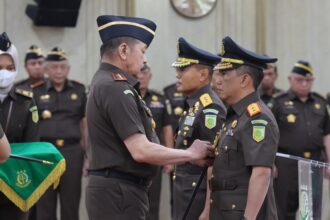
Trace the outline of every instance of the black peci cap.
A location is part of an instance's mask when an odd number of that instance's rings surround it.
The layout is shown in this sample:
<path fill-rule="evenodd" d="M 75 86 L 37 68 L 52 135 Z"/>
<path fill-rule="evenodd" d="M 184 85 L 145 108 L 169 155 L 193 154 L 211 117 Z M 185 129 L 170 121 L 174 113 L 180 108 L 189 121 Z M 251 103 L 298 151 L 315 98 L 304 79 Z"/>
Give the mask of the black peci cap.
<path fill-rule="evenodd" d="M 261 69 L 265 68 L 267 63 L 273 63 L 277 61 L 277 58 L 270 58 L 266 56 L 257 54 L 253 52 L 243 48 L 236 44 L 231 38 L 227 36 L 222 41 L 221 62 L 213 69 L 216 70 L 223 70 L 236 68 L 242 65 L 246 65 L 254 67 L 263 70 Z"/>
<path fill-rule="evenodd" d="M 313 69 L 309 62 L 301 60 L 297 61 L 297 63 L 295 63 L 293 68 L 291 72 L 294 73 L 302 75 L 306 77 L 312 77 L 313 75 Z"/>
<path fill-rule="evenodd" d="M 131 37 L 139 40 L 143 42 L 148 46 L 149 46 L 154 37 L 156 28 L 156 24 L 148 19 L 133 17 L 120 16 L 108 15 L 102 15 L 97 18 L 98 29 L 102 42 L 104 43 L 111 39 L 121 37 Z"/>
<path fill-rule="evenodd" d="M 55 47 L 49 52 L 48 53 L 46 59 L 48 61 L 60 61 L 67 60 L 66 54 L 64 50 L 59 47 Z"/>
<path fill-rule="evenodd" d="M 0 50 L 2 51 L 6 51 L 10 48 L 11 44 L 11 42 L 7 34 L 5 33 L 7 32 L 3 32 L 0 36 Z"/>
<path fill-rule="evenodd" d="M 188 66 L 194 64 L 200 64 L 210 66 L 212 67 L 216 65 L 220 61 L 220 57 L 216 55 L 206 51 L 198 48 L 187 42 L 184 38 L 180 37 L 178 40 L 177 48 L 178 52 L 178 56 L 176 60 L 172 65 L 172 67 L 183 67 Z"/>
<path fill-rule="evenodd" d="M 31 45 L 27 51 L 25 57 L 25 62 L 26 62 L 30 59 L 34 59 L 43 58 L 44 56 L 42 52 L 41 48 L 40 48 L 36 45 Z"/>

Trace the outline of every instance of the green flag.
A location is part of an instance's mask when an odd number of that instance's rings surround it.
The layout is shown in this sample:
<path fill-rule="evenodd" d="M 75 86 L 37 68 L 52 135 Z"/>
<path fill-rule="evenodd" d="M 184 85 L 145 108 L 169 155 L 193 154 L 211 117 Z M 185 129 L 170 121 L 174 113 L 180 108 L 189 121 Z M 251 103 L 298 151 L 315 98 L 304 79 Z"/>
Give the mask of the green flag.
<path fill-rule="evenodd" d="M 53 185 L 55 189 L 58 186 L 60 179 L 66 168 L 66 163 L 64 158 L 58 150 L 51 143 L 43 142 L 32 142 L 28 143 L 11 143 L 11 152 L 16 155 L 50 161 L 55 163 L 51 165 L 33 162 L 34 161 L 21 160 L 13 158 L 9 158 L 6 162 L 0 165 L 0 191 L 4 193 L 8 198 L 10 200 L 23 211 L 27 211 L 32 207 L 51 185 Z"/>

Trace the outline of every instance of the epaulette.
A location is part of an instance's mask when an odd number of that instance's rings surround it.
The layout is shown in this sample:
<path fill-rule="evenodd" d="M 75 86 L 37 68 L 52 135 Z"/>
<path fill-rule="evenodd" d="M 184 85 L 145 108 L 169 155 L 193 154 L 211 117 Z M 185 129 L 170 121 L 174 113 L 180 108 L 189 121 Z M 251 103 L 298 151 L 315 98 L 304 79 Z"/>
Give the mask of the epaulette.
<path fill-rule="evenodd" d="M 152 89 L 153 90 L 150 90 L 152 94 L 154 94 L 158 96 L 163 96 L 162 92 Z"/>
<path fill-rule="evenodd" d="M 22 95 L 26 97 L 32 98 L 33 96 L 33 92 L 32 91 L 24 90 L 26 89 L 16 88 L 15 91 L 16 93 Z"/>
<path fill-rule="evenodd" d="M 20 80 L 14 83 L 15 86 L 19 86 L 27 82 L 29 80 L 27 79 L 24 79 Z"/>
<path fill-rule="evenodd" d="M 287 94 L 287 92 L 283 91 L 279 91 L 281 92 L 278 92 L 274 94 L 273 95 L 272 97 L 274 98 L 278 98 L 283 96 Z"/>
<path fill-rule="evenodd" d="M 81 82 L 76 80 L 71 80 L 73 83 L 84 86 L 84 83 Z"/>
<path fill-rule="evenodd" d="M 205 93 L 201 95 L 199 99 L 201 102 L 203 106 L 204 107 L 205 107 L 213 103 L 213 101 L 211 97 L 208 93 Z"/>
<path fill-rule="evenodd" d="M 176 84 L 171 84 L 167 86 L 162 90 L 166 91 L 172 89 L 174 89 L 175 91 Z"/>
<path fill-rule="evenodd" d="M 126 77 L 119 73 L 112 73 L 112 76 L 115 81 L 127 81 L 127 78 Z"/>
<path fill-rule="evenodd" d="M 326 101 L 326 98 L 322 95 L 318 93 L 314 92 L 311 92 L 312 95 L 317 97 L 325 101 Z"/>
<path fill-rule="evenodd" d="M 38 87 L 44 84 L 45 82 L 45 80 L 41 79 L 43 80 L 40 80 L 30 85 L 30 88 L 33 89 Z"/>
<path fill-rule="evenodd" d="M 250 103 L 252 104 L 248 105 L 247 110 L 249 114 L 250 118 L 251 117 L 258 114 L 262 112 L 261 109 L 261 108 L 258 103 L 254 102 L 256 103 Z"/>

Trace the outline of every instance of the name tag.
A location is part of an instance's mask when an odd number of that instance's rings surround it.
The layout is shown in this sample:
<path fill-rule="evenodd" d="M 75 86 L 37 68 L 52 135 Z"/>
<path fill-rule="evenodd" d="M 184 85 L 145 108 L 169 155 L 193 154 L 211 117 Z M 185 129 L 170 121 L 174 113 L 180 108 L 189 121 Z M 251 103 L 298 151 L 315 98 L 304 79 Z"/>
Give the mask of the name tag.
<path fill-rule="evenodd" d="M 185 120 L 184 125 L 192 126 L 194 122 L 195 118 L 195 117 L 190 116 L 186 116 Z"/>

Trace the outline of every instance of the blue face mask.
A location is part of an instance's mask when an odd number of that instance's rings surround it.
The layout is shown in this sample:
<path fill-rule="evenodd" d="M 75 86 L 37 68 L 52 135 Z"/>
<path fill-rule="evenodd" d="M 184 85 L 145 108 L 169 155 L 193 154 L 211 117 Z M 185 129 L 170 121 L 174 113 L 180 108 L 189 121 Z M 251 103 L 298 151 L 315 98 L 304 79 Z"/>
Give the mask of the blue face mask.
<path fill-rule="evenodd" d="M 17 71 L 9 71 L 5 69 L 1 69 L 0 72 L 0 88 L 2 89 L 10 87 L 14 84 L 15 79 L 17 75 Z"/>

